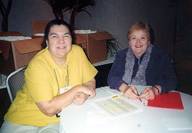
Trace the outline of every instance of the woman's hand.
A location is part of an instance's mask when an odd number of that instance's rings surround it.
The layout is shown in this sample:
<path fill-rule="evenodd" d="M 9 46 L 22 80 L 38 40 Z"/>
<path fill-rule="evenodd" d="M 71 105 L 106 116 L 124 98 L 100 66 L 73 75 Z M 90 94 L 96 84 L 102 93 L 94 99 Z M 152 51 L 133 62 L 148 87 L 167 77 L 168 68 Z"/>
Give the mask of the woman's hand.
<path fill-rule="evenodd" d="M 155 86 L 151 87 L 149 87 L 145 88 L 141 95 L 140 96 L 141 99 L 152 100 L 156 97 L 155 96 L 159 95 L 160 93 L 159 88 Z"/>
<path fill-rule="evenodd" d="M 124 83 L 122 83 L 119 89 L 121 93 L 122 91 L 123 95 L 124 95 L 129 98 L 136 99 L 138 99 L 139 98 L 137 90 L 133 85 L 128 85 Z"/>
<path fill-rule="evenodd" d="M 76 93 L 75 96 L 78 95 L 80 94 L 78 93 L 85 93 L 83 94 L 87 95 L 91 97 L 94 97 L 96 94 L 95 89 L 84 85 L 79 85 L 77 86 L 76 86 L 72 89 L 76 89 Z"/>
<path fill-rule="evenodd" d="M 92 97 L 96 95 L 95 90 L 95 79 L 93 79 L 82 85 L 78 85 L 73 87 L 64 93 L 63 93 L 52 98 L 51 100 L 43 101 L 36 103 L 38 107 L 44 114 L 48 116 L 52 116 L 58 113 L 64 108 L 71 104 L 71 103 L 80 104 L 84 103 L 90 95 Z"/>
<path fill-rule="evenodd" d="M 90 97 L 94 97 L 96 95 L 95 86 L 95 80 L 93 80 L 95 79 L 91 80 L 86 83 L 82 85 L 77 86 L 76 89 L 78 89 L 78 91 L 74 97 L 73 102 L 74 103 L 78 105 L 80 105 L 84 103 L 88 98 L 90 95 Z"/>
<path fill-rule="evenodd" d="M 74 97 L 73 102 L 75 104 L 80 105 L 83 104 L 88 98 L 90 96 L 84 93 L 80 92 Z"/>

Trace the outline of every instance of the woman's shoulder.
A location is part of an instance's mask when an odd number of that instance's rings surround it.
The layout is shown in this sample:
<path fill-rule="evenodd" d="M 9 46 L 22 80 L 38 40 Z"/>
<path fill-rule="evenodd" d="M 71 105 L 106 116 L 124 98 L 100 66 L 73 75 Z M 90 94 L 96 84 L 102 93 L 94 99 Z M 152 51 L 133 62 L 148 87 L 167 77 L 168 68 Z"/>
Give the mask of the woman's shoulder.
<path fill-rule="evenodd" d="M 36 54 L 32 59 L 33 60 L 41 59 L 47 57 L 49 53 L 48 50 L 48 48 L 45 48 L 43 49 Z"/>
<path fill-rule="evenodd" d="M 119 58 L 119 56 L 123 57 L 127 55 L 126 54 L 128 50 L 128 48 L 124 48 L 126 49 L 122 49 L 118 51 L 116 56 L 118 56 Z"/>
<path fill-rule="evenodd" d="M 72 52 L 73 50 L 78 51 L 82 51 L 83 50 L 82 47 L 78 46 L 80 45 L 74 44 L 72 46 Z"/>
<path fill-rule="evenodd" d="M 86 56 L 83 50 L 80 46 L 76 45 L 73 44 L 71 48 L 71 50 L 68 54 L 67 56 L 68 62 L 69 60 L 72 61 L 70 60 L 78 61 L 76 60 L 81 60 L 86 57 Z"/>
<path fill-rule="evenodd" d="M 128 49 L 129 48 L 126 48 L 119 50 L 118 53 L 127 53 Z"/>
<path fill-rule="evenodd" d="M 78 46 L 80 45 L 73 44 L 71 48 L 71 50 L 69 54 L 80 54 L 84 52 L 82 48 L 83 47 Z"/>
<path fill-rule="evenodd" d="M 40 51 L 33 57 L 29 63 L 28 67 L 29 66 L 33 66 L 39 64 L 48 64 L 46 63 L 50 62 L 51 58 L 50 60 L 50 56 L 47 48 L 44 49 Z"/>

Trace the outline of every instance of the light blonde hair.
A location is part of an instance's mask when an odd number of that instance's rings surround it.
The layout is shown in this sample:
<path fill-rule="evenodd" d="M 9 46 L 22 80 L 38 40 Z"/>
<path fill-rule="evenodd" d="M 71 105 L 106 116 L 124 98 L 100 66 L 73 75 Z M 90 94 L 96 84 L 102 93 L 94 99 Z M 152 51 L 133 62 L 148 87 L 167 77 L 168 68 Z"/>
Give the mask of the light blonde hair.
<path fill-rule="evenodd" d="M 149 42 L 151 39 L 150 32 L 150 28 L 148 24 L 146 23 L 140 22 L 136 22 L 136 23 L 132 25 L 128 31 L 128 41 L 130 39 L 130 35 L 135 31 L 140 30 L 144 30 L 142 31 L 146 32 Z"/>

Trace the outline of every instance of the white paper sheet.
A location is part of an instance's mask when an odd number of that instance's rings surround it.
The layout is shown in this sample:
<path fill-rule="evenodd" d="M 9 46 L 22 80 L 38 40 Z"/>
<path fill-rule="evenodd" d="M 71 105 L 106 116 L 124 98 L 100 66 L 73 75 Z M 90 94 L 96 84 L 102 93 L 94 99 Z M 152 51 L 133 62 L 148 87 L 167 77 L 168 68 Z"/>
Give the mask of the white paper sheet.
<path fill-rule="evenodd" d="M 141 107 L 140 109 L 139 107 L 132 104 L 128 102 L 127 98 L 124 97 L 120 95 L 115 95 L 105 98 L 101 98 L 97 100 L 96 100 L 91 104 L 97 108 L 97 112 L 104 112 L 99 114 L 102 114 L 102 117 L 110 118 L 111 117 L 117 117 L 133 113 L 141 111 Z"/>

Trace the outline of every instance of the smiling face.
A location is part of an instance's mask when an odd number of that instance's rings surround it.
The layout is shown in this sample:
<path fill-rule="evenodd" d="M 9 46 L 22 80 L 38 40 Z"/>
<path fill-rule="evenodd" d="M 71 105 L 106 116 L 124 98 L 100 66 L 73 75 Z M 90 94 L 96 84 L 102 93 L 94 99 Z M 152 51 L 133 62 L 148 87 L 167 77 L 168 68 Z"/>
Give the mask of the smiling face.
<path fill-rule="evenodd" d="M 140 29 L 136 30 L 134 30 L 129 36 L 129 46 L 132 50 L 134 54 L 137 58 L 141 57 L 145 52 L 150 43 L 149 37 L 148 33 L 144 30 Z"/>
<path fill-rule="evenodd" d="M 56 62 L 56 63 L 63 64 L 61 63 L 65 62 L 66 56 L 70 51 L 71 49 L 72 37 L 71 37 L 69 29 L 66 26 L 62 25 L 53 25 L 50 29 L 48 36 L 48 40 L 46 41 L 48 46 L 48 49 L 53 58 Z"/>

